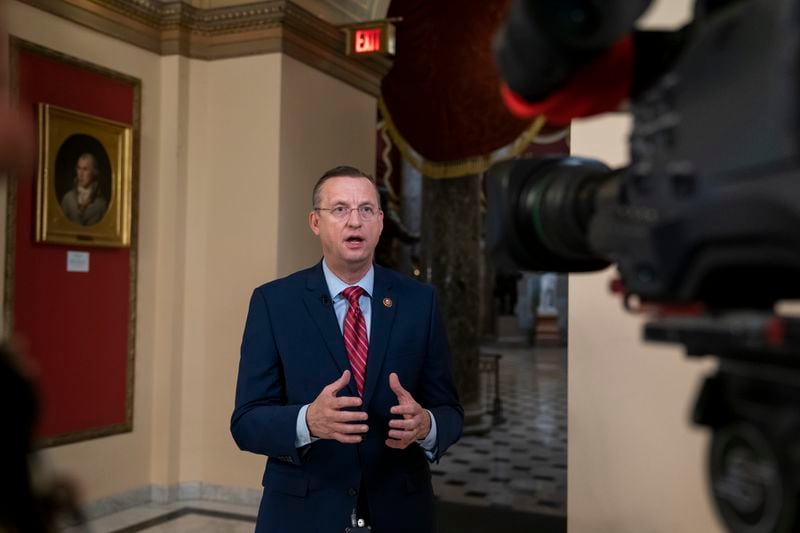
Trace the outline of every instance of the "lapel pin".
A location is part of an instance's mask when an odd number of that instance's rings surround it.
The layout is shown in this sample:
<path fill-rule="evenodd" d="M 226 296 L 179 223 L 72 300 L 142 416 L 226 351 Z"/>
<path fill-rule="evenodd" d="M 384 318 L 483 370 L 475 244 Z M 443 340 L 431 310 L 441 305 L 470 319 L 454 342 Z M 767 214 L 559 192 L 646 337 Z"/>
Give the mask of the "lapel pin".
<path fill-rule="evenodd" d="M 393 306 L 393 302 L 390 298 L 386 297 L 383 299 L 383 303 L 384 307 L 389 308 L 390 308 Z"/>

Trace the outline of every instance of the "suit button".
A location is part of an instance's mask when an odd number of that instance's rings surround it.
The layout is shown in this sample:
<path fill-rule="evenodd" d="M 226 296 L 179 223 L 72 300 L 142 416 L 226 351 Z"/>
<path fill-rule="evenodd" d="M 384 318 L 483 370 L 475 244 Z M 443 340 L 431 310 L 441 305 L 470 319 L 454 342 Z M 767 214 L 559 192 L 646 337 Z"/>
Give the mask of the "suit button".
<path fill-rule="evenodd" d="M 350 497 L 355 496 L 358 494 L 358 490 L 354 488 L 349 488 L 347 492 Z"/>

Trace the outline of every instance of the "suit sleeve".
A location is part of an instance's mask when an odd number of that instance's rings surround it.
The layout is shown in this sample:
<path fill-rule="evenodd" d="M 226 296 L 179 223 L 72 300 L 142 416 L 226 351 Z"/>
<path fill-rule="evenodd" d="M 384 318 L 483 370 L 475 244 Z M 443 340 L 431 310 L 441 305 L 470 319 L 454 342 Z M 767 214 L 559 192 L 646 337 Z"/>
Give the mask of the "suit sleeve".
<path fill-rule="evenodd" d="M 301 462 L 295 443 L 297 417 L 302 405 L 287 405 L 283 369 L 274 336 L 273 327 L 263 290 L 256 289 L 252 295 L 242 341 L 234 410 L 231 420 L 231 433 L 240 449 L 272 457 L 297 464 Z"/>
<path fill-rule="evenodd" d="M 423 374 L 421 391 L 423 395 L 418 401 L 425 408 L 429 409 L 436 419 L 437 429 L 437 442 L 434 450 L 435 454 L 431 460 L 438 461 L 444 452 L 461 437 L 463 426 L 463 408 L 460 402 L 451 371 L 451 356 L 444 323 L 441 314 L 436 293 L 432 291 L 431 307 L 426 364 Z"/>

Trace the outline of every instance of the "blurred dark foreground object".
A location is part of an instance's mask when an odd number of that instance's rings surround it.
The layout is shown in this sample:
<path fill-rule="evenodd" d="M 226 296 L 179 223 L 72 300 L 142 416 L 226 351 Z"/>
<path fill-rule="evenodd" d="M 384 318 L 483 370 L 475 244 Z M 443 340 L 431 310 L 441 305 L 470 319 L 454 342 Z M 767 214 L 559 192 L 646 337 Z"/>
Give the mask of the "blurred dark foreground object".
<path fill-rule="evenodd" d="M 57 531 L 59 521 L 74 523 L 84 522 L 79 508 L 76 488 L 68 479 L 53 474 L 38 464 L 34 451 L 33 438 L 38 406 L 37 396 L 28 362 L 6 344 L 0 344 L 0 420 L 4 424 L 0 447 L 0 533 L 33 533 Z M 34 120 L 29 114 L 9 106 L 11 99 L 8 93 L 8 37 L 5 25 L 5 2 L 0 0 L 0 178 L 11 176 L 29 179 L 34 173 Z"/>
<path fill-rule="evenodd" d="M 24 360 L 4 344 L 0 349 L 0 418 L 5 424 L 5 431 L 0 443 L 0 506 L 0 533 L 33 533 L 58 531 L 58 522 L 80 523 L 84 521 L 77 503 L 77 489 L 68 479 L 47 473 L 45 469 L 37 467 L 36 457 L 33 453 L 33 434 L 38 405 L 35 389 Z"/>

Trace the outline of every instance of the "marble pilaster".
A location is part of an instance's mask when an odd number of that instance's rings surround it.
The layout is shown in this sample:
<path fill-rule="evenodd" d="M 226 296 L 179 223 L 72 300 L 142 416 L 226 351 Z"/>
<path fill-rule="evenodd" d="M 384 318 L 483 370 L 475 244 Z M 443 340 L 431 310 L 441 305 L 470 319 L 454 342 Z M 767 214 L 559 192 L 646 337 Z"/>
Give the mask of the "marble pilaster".
<path fill-rule="evenodd" d="M 422 196 L 423 178 L 419 171 L 404 159 L 401 158 L 401 206 L 401 216 L 408 229 L 417 234 L 421 234 L 422 216 Z M 411 246 L 401 246 L 399 266 L 399 271 L 415 275 L 414 270 L 419 266 L 414 258 L 419 256 L 420 242 Z"/>
<path fill-rule="evenodd" d="M 486 249 L 485 236 L 481 241 L 480 258 L 481 256 L 480 273 L 481 286 L 480 297 L 480 310 L 481 338 L 495 340 L 498 332 L 496 325 L 497 315 L 494 297 L 494 281 L 496 270 L 489 254 Z"/>
<path fill-rule="evenodd" d="M 481 263 L 483 259 L 480 247 L 481 225 L 480 200 L 480 181 L 478 175 L 469 175 L 460 178 L 442 179 L 423 178 L 422 195 L 422 239 L 424 278 L 438 289 L 441 307 L 448 333 L 453 359 L 454 376 L 465 410 L 466 430 L 480 426 L 483 412 L 480 401 L 479 348 L 481 328 Z"/>

